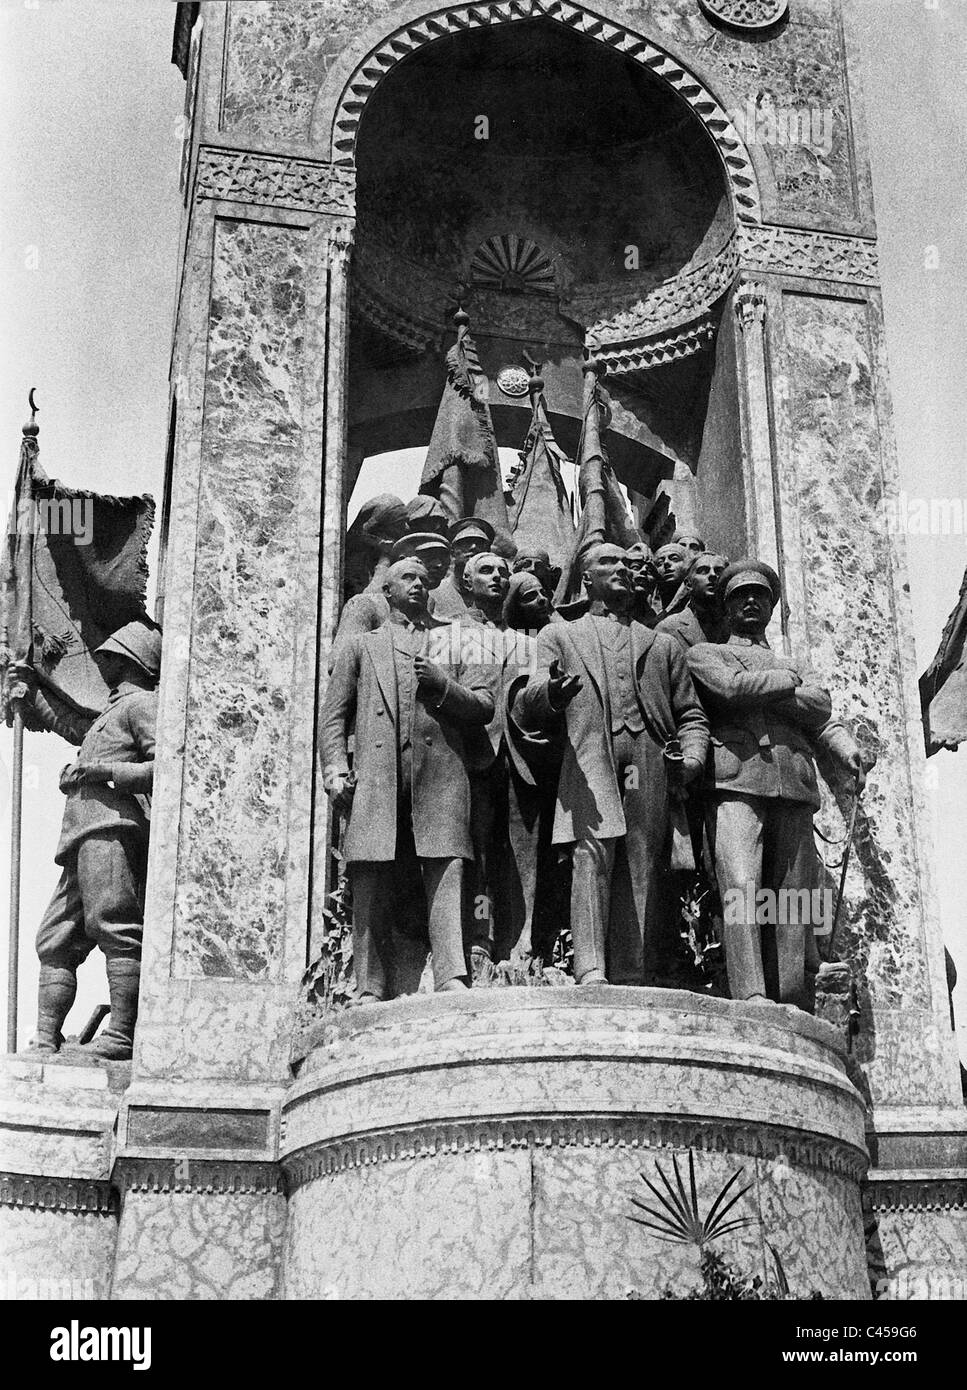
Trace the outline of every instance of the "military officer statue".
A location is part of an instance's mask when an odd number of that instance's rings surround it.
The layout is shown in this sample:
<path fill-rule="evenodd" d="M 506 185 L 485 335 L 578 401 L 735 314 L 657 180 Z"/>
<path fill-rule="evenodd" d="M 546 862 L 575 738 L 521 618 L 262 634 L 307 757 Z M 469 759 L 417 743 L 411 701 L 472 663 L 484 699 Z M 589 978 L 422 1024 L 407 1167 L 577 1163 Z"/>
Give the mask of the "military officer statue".
<path fill-rule="evenodd" d="M 707 824 L 724 914 L 724 945 L 730 995 L 736 999 L 770 999 L 810 1009 L 818 959 L 813 930 L 817 923 L 803 920 L 802 904 L 816 902 L 820 868 L 813 832 L 813 815 L 820 805 L 814 752 L 824 747 L 854 775 L 858 792 L 866 781 L 863 757 L 847 730 L 831 719 L 830 697 L 803 665 L 770 650 L 764 633 L 781 592 L 777 574 L 767 565 L 747 558 L 730 565 L 719 581 L 731 634 L 726 644 L 699 643 L 686 653 L 693 680 L 711 721 L 712 755 L 707 777 Z M 775 895 L 771 916 L 757 896 L 763 888 Z M 795 913 L 783 912 L 782 902 L 796 907 Z"/>
<path fill-rule="evenodd" d="M 110 693 L 108 704 L 87 730 L 75 762 L 61 773 L 60 788 L 68 797 L 55 861 L 62 866 L 61 878 L 38 930 L 37 945 L 40 967 L 37 1034 L 31 1047 L 40 1052 L 58 1052 L 63 1041 L 62 1028 L 76 995 L 76 969 L 97 945 L 105 956 L 110 1000 L 110 1025 L 81 1051 L 86 1055 L 113 1061 L 131 1058 L 138 1003 L 150 802 L 153 780 L 157 702 L 156 687 L 160 671 L 161 633 L 145 622 L 132 622 L 119 629 L 93 653 Z"/>
<path fill-rule="evenodd" d="M 463 990 L 466 972 L 462 931 L 463 862 L 473 856 L 470 832 L 470 790 L 463 738 L 464 730 L 491 722 L 495 705 L 485 685 L 471 673 L 464 686 L 459 658 L 444 667 L 429 659 L 434 631 L 441 636 L 440 648 L 449 653 L 449 625 L 428 614 L 428 573 L 417 557 L 396 560 L 385 574 L 384 591 L 390 607 L 389 620 L 374 632 L 351 635 L 341 647 L 331 676 L 322 715 L 321 739 L 324 784 L 334 803 L 350 815 L 342 850 L 352 886 L 354 966 L 361 1000 L 385 1000 L 397 995 L 392 935 L 395 910 L 394 865 L 415 855 L 419 860 L 425 893 L 435 989 Z M 355 764 L 350 774 L 347 743 L 355 719 Z"/>

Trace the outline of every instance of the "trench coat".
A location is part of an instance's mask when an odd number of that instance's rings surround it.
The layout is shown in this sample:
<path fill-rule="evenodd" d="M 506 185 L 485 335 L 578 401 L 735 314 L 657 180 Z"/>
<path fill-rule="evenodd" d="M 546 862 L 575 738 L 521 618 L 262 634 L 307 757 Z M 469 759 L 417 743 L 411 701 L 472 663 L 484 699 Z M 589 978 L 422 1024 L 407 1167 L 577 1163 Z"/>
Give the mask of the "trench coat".
<path fill-rule="evenodd" d="M 389 862 L 396 858 L 397 818 L 402 789 L 397 785 L 401 734 L 395 659 L 389 622 L 373 632 L 350 635 L 339 651 L 329 683 L 321 720 L 321 754 L 324 776 L 349 771 L 348 738 L 355 719 L 355 791 L 343 847 L 345 861 Z M 464 737 L 466 729 L 486 725 L 494 718 L 494 702 L 479 673 L 468 672 L 465 685 L 460 662 L 444 667 L 448 676 L 446 691 L 438 703 L 418 686 L 412 730 L 412 826 L 416 853 L 420 858 L 473 857 L 470 829 L 470 791 Z"/>

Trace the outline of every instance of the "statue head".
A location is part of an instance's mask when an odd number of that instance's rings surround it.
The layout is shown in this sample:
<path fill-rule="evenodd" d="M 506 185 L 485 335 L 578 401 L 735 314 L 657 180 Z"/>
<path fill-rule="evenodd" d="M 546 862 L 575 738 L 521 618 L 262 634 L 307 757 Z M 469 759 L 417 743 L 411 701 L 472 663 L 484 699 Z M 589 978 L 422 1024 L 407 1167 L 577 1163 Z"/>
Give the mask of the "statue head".
<path fill-rule="evenodd" d="M 674 590 L 682 583 L 695 557 L 694 553 L 677 542 L 670 542 L 658 548 L 655 553 L 653 562 L 659 585 L 666 592 Z"/>
<path fill-rule="evenodd" d="M 592 546 L 585 554 L 582 560 L 582 575 L 584 587 L 591 602 L 599 601 L 609 608 L 620 609 L 627 606 L 631 598 L 632 576 L 627 564 L 626 553 L 622 547 L 606 542 Z"/>
<path fill-rule="evenodd" d="M 700 607 L 711 608 L 720 606 L 719 581 L 729 564 L 728 557 L 710 552 L 703 552 L 697 556 L 686 576 L 686 585 L 690 592 L 692 600 Z"/>
<path fill-rule="evenodd" d="M 626 549 L 625 553 L 627 566 L 632 575 L 633 585 L 636 590 L 647 590 L 653 580 L 653 557 L 649 546 L 643 541 L 638 541 Z"/>
<path fill-rule="evenodd" d="M 462 518 L 450 527 L 449 536 L 455 567 L 459 573 L 471 556 L 491 550 L 495 536 L 494 528 L 486 521 L 476 518 Z"/>
<path fill-rule="evenodd" d="M 503 608 L 503 619 L 506 627 L 524 631 L 535 631 L 544 627 L 550 620 L 550 602 L 537 574 L 523 569 L 511 575 Z"/>
<path fill-rule="evenodd" d="M 433 531 L 447 538 L 450 524 L 449 518 L 443 506 L 438 499 L 422 494 L 418 494 L 405 504 L 407 522 L 407 530 L 411 532 L 424 532 Z"/>
<path fill-rule="evenodd" d="M 446 537 L 435 530 L 428 531 L 411 531 L 395 543 L 390 553 L 391 562 L 412 556 L 418 558 L 424 565 L 428 574 L 429 589 L 436 589 L 449 570 L 451 558 L 451 549 Z"/>
<path fill-rule="evenodd" d="M 429 591 L 429 577 L 425 565 L 413 555 L 394 561 L 386 572 L 382 588 L 391 609 L 398 611 L 411 620 L 426 616 Z"/>
<path fill-rule="evenodd" d="M 729 566 L 720 577 L 719 584 L 726 613 L 731 631 L 737 635 L 753 638 L 761 637 L 764 633 L 776 604 L 780 601 L 781 591 L 778 575 L 770 566 L 754 559 L 742 559 Z"/>
<path fill-rule="evenodd" d="M 152 690 L 157 684 L 160 674 L 162 638 L 160 629 L 148 620 L 135 620 L 119 628 L 92 653 L 100 673 L 109 688 L 115 688 L 125 680 Z"/>
<path fill-rule="evenodd" d="M 376 549 L 386 550 L 406 531 L 408 523 L 406 508 L 401 499 L 392 494 L 380 494 L 363 503 L 347 534 L 359 539 Z"/>
<path fill-rule="evenodd" d="M 706 550 L 706 541 L 695 532 L 687 529 L 676 531 L 672 541 L 682 547 L 693 557 Z"/>
<path fill-rule="evenodd" d="M 507 559 L 491 552 L 481 552 L 470 557 L 463 570 L 462 587 L 464 594 L 470 603 L 486 611 L 493 612 L 502 607 L 509 586 L 510 570 Z"/>
<path fill-rule="evenodd" d="M 540 582 L 545 586 L 549 583 L 551 572 L 551 564 L 549 555 L 547 551 L 538 547 L 526 547 L 518 551 L 513 561 L 513 574 L 524 573 L 530 573 L 536 575 Z"/>

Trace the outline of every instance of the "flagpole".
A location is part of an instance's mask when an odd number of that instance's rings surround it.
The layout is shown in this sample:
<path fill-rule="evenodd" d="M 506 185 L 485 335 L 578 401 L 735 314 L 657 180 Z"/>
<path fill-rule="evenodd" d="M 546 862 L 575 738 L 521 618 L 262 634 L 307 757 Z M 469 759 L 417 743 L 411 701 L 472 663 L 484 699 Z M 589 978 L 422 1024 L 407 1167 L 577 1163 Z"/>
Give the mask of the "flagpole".
<path fill-rule="evenodd" d="M 13 756 L 11 802 L 11 850 L 9 896 L 6 1048 L 9 1053 L 16 1053 L 18 1044 L 20 914 L 22 837 L 23 750 L 24 720 L 19 701 L 14 701 Z M 35 389 L 31 388 L 28 397 L 30 420 L 24 425 L 21 457 L 24 464 L 36 457 L 39 428 L 36 421 L 38 410 L 34 399 Z M 28 481 L 26 502 L 28 510 L 27 538 L 30 549 L 30 572 L 32 568 L 33 507 L 32 486 Z M 21 495 L 18 504 L 17 528 L 18 542 L 21 536 L 22 509 L 24 500 Z M 4 631 L 4 645 L 9 649 L 10 633 Z"/>
<path fill-rule="evenodd" d="M 13 732 L 14 744 L 12 778 L 11 836 L 8 958 L 7 1027 L 7 1051 L 14 1054 L 17 1050 L 18 1034 L 18 1002 L 22 818 L 23 742 L 24 725 L 22 714 L 19 709 L 14 713 Z"/>

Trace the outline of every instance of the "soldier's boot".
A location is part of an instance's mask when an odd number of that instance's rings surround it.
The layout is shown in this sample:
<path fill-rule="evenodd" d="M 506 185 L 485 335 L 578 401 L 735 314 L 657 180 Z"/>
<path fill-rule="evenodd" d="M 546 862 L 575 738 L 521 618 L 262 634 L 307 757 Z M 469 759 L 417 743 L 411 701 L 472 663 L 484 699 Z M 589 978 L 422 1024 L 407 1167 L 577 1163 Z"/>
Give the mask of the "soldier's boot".
<path fill-rule="evenodd" d="M 137 1017 L 140 975 L 140 961 L 125 957 L 106 959 L 110 1004 L 109 1026 L 90 1042 L 79 1049 L 85 1056 L 105 1060 L 118 1061 L 129 1060 L 132 1055 L 135 1022 Z"/>
<path fill-rule="evenodd" d="M 62 1028 L 75 999 L 77 986 L 76 970 L 72 967 L 40 964 L 36 1035 L 28 1045 L 28 1052 L 57 1053 L 64 1041 Z"/>

